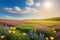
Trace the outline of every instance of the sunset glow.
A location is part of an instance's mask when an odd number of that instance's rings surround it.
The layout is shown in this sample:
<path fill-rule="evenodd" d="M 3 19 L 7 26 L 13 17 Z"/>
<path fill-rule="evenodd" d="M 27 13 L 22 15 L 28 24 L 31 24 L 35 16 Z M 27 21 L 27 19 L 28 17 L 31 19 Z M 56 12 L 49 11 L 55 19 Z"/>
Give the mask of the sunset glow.
<path fill-rule="evenodd" d="M 51 2 L 48 1 L 44 3 L 44 7 L 47 8 L 51 8 L 52 5 Z"/>

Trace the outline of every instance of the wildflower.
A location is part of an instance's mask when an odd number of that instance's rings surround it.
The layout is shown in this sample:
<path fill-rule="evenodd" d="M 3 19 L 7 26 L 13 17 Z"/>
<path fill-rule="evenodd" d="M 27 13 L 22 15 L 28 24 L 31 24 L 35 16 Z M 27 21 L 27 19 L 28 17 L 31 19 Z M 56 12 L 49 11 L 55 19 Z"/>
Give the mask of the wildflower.
<path fill-rule="evenodd" d="M 5 35 L 1 36 L 2 40 L 5 36 L 3 36 Z"/>
<path fill-rule="evenodd" d="M 15 30 L 16 28 L 17 27 L 12 28 Z"/>
<path fill-rule="evenodd" d="M 32 35 L 33 33 L 32 29 L 31 31 L 30 29 L 29 34 Z"/>
<path fill-rule="evenodd" d="M 52 31 L 55 33 L 56 33 L 56 31 Z"/>
<path fill-rule="evenodd" d="M 15 31 L 11 31 L 14 33 L 15 33 Z"/>
<path fill-rule="evenodd" d="M 52 28 L 52 30 L 55 30 L 55 28 Z"/>
<path fill-rule="evenodd" d="M 39 33 L 41 34 L 39 35 L 41 39 L 42 40 L 44 40 L 44 34 Z"/>
<path fill-rule="evenodd" d="M 47 37 L 44 39 L 48 40 L 50 38 Z"/>
<path fill-rule="evenodd" d="M 51 40 L 54 40 L 54 37 L 50 37 Z"/>
<path fill-rule="evenodd" d="M 26 33 L 23 33 L 23 35 L 26 35 Z"/>
<path fill-rule="evenodd" d="M 9 31 L 10 34 L 12 31 Z"/>
<path fill-rule="evenodd" d="M 13 27 L 10 27 L 10 29 L 13 29 Z"/>

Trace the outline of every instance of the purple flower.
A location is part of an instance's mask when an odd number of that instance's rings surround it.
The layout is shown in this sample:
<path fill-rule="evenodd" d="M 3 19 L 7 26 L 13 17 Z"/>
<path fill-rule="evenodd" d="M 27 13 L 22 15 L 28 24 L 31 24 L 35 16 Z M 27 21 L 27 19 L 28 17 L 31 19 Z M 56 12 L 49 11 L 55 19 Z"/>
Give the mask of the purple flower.
<path fill-rule="evenodd" d="M 29 34 L 32 35 L 33 33 L 32 29 L 31 31 L 30 29 Z"/>
<path fill-rule="evenodd" d="M 57 32 L 56 35 L 56 37 L 60 38 L 60 32 Z"/>
<path fill-rule="evenodd" d="M 1 22 L 0 20 L 0 23 L 7 25 L 15 25 L 20 23 L 18 22 L 10 21 L 6 20 L 2 20 Z"/>
<path fill-rule="evenodd" d="M 60 29 L 60 26 L 58 25 L 54 25 L 54 28 L 59 29 Z"/>
<path fill-rule="evenodd" d="M 44 34 L 41 34 L 40 32 L 39 37 L 42 39 L 40 40 L 44 40 Z"/>
<path fill-rule="evenodd" d="M 36 37 L 36 40 L 38 40 L 38 34 Z"/>
<path fill-rule="evenodd" d="M 44 30 L 43 31 L 48 29 L 48 27 L 46 26 L 37 26 L 36 29 L 40 30 Z"/>

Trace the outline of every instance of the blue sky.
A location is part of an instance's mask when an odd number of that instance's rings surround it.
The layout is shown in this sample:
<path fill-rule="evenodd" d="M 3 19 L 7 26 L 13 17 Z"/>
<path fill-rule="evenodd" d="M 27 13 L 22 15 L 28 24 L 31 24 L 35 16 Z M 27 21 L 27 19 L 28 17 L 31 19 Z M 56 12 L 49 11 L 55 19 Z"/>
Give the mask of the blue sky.
<path fill-rule="evenodd" d="M 60 0 L 0 0 L 0 18 L 5 19 L 19 19 L 17 20 L 26 19 L 41 19 L 53 17 L 60 17 Z"/>

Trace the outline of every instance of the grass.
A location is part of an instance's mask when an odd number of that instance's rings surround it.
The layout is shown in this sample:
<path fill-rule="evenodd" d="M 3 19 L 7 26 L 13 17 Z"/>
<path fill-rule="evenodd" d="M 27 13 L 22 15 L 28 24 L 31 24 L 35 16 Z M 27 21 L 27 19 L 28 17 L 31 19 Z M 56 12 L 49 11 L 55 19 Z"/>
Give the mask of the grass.
<path fill-rule="evenodd" d="M 45 37 L 50 37 L 50 36 L 54 36 L 55 37 L 55 33 L 53 32 L 52 28 L 54 28 L 54 26 L 53 25 L 60 25 L 60 21 L 53 21 L 53 20 L 21 20 L 20 22 L 24 22 L 23 24 L 14 25 L 14 27 L 16 27 L 16 30 L 14 30 L 14 31 L 17 31 L 15 33 L 9 33 L 7 32 L 7 34 L 6 33 L 4 35 L 6 36 L 4 39 L 4 40 L 36 40 L 36 36 L 38 33 L 42 33 L 45 34 Z M 34 31 L 35 28 L 38 26 L 47 26 L 49 28 L 46 32 L 40 30 L 37 30 L 35 34 L 32 35 L 32 36 L 31 35 L 29 35 L 29 32 L 30 30 Z M 9 29 L 8 31 L 10 30 L 13 31 L 13 30 L 10 29 L 11 26 L 8 26 Z M 27 34 L 29 36 L 28 39 L 25 38 Z M 22 33 L 26 33 L 26 35 Z M 57 40 L 57 38 L 54 39 Z M 5 26 L 3 28 L 5 28 Z M 32 38 L 32 36 L 34 37 Z M 1 28 L 0 28 L 1 31 Z M 12 26 L 13 27 L 13 26 Z M 56 30 L 55 30 L 56 31 Z M 60 30 L 59 30 L 60 31 Z M 1 32 L 0 32 L 1 33 Z M 3 34 L 2 34 L 3 35 Z M 40 39 L 39 40 L 40 40 Z"/>
<path fill-rule="evenodd" d="M 48 20 L 24 20 L 24 22 L 32 23 L 36 23 L 42 25 L 48 25 L 46 26 L 53 25 L 60 25 L 60 21 Z"/>

